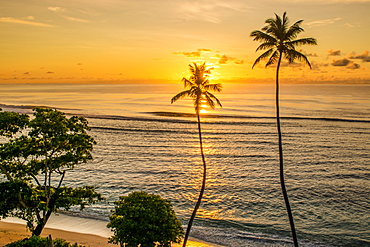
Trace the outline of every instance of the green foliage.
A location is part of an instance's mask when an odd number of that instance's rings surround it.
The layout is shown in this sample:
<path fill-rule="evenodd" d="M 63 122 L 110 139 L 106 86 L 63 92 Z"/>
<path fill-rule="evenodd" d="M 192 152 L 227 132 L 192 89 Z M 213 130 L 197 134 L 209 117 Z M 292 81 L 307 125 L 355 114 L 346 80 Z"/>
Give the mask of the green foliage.
<path fill-rule="evenodd" d="M 45 238 L 37 236 L 32 236 L 32 237 L 25 239 L 13 242 L 9 244 L 5 245 L 5 247 L 48 247 L 48 242 L 47 238 Z M 63 239 L 57 239 L 53 240 L 53 246 L 56 247 L 85 247 L 82 245 L 78 245 L 77 243 L 73 244 L 71 244 L 65 240 Z"/>
<path fill-rule="evenodd" d="M 9 137 L 16 133 L 28 123 L 28 115 L 24 114 L 20 114 L 13 112 L 1 112 L 0 117 L 0 135 Z"/>
<path fill-rule="evenodd" d="M 160 196 L 143 192 L 133 192 L 127 196 L 121 196 L 118 201 L 115 202 L 115 208 L 109 218 L 111 222 L 106 226 L 113 229 L 114 235 L 109 240 L 110 243 L 125 245 L 129 247 L 137 247 L 140 243 L 142 247 L 150 247 L 155 246 L 155 242 L 164 247 L 171 246 L 171 242 L 179 243 L 180 242 L 184 232 L 181 223 L 177 218 L 170 202 L 170 201 L 161 198 Z"/>
<path fill-rule="evenodd" d="M 73 116 L 68 118 L 60 111 L 49 109 L 36 108 L 32 121 L 26 115 L 13 112 L 0 112 L 0 133 L 6 141 L 0 144 L 0 174 L 4 177 L 0 184 L 0 216 L 4 218 L 11 216 L 18 217 L 27 221 L 27 226 L 31 231 L 33 235 L 39 235 L 52 213 L 56 212 L 60 209 L 69 210 L 72 206 L 77 205 L 82 209 L 87 205 L 103 199 L 100 194 L 95 191 L 95 187 L 87 186 L 77 188 L 63 187 L 62 183 L 67 171 L 72 170 L 75 166 L 86 162 L 92 158 L 91 152 L 95 143 L 94 139 L 87 134 L 89 127 L 85 118 Z"/>

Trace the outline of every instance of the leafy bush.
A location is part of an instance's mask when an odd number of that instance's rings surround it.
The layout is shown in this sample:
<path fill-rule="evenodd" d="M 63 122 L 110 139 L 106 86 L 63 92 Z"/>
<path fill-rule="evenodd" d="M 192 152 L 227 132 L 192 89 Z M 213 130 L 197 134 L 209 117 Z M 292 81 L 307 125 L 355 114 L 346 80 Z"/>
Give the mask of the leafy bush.
<path fill-rule="evenodd" d="M 133 192 L 127 196 L 121 196 L 118 201 L 115 202 L 115 208 L 109 218 L 111 222 L 106 226 L 114 232 L 114 236 L 109 238 L 109 243 L 120 244 L 121 246 L 136 247 L 140 244 L 141 247 L 153 247 L 157 244 L 160 246 L 167 247 L 171 246 L 171 242 L 180 243 L 184 233 L 181 223 L 177 218 L 170 202 L 170 201 L 161 198 L 160 196 L 143 192 Z"/>
<path fill-rule="evenodd" d="M 32 236 L 32 237 L 17 241 L 13 242 L 9 244 L 5 245 L 5 247 L 48 247 L 48 239 L 46 238 L 41 237 L 37 236 Z M 53 247 L 85 247 L 81 245 L 76 244 L 78 243 L 72 244 L 63 239 L 56 239 L 54 240 L 53 241 Z"/>

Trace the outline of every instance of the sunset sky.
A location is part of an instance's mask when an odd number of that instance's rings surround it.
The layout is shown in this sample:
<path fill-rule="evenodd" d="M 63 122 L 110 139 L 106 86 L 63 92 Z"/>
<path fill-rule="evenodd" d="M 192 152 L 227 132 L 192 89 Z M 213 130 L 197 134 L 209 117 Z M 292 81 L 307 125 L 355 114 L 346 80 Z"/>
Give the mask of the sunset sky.
<path fill-rule="evenodd" d="M 43 0 L 0 0 L 0 83 L 67 82 L 178 82 L 183 77 L 188 75 L 188 64 L 192 62 L 205 61 L 214 66 L 214 79 L 227 82 L 256 82 L 271 81 L 274 77 L 274 68 L 265 69 L 263 65 L 252 69 L 253 62 L 261 53 L 255 51 L 259 43 L 252 40 L 249 34 L 254 30 L 263 28 L 266 18 L 274 17 L 274 13 L 281 15 L 286 11 L 291 23 L 303 19 L 302 27 L 306 30 L 299 37 L 315 37 L 319 46 L 304 46 L 300 48 L 307 55 L 313 66 L 312 70 L 300 64 L 294 64 L 283 67 L 282 74 L 286 82 L 351 82 L 370 83 L 370 14 L 370 0 L 260 0 L 256 1 L 240 0 L 115 0 L 65 0 L 61 1 Z"/>

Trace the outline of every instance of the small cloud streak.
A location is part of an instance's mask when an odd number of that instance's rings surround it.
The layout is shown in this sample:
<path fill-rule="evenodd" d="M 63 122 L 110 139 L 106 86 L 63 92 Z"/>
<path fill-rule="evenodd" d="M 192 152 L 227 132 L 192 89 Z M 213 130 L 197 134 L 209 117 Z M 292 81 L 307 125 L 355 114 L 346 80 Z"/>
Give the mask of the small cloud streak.
<path fill-rule="evenodd" d="M 306 23 L 309 27 L 316 26 L 322 26 L 332 24 L 342 19 L 343 18 L 335 18 L 331 19 L 328 19 L 315 21 Z"/>
<path fill-rule="evenodd" d="M 172 54 L 177 55 L 183 55 L 189 58 L 199 58 L 201 57 L 203 53 L 211 52 L 214 50 L 210 49 L 206 49 L 202 48 L 201 49 L 197 49 L 197 51 L 191 52 L 175 52 Z"/>
<path fill-rule="evenodd" d="M 300 49 L 299 52 L 300 52 L 306 56 L 309 57 L 318 57 L 317 53 L 308 53 L 306 52 L 302 49 Z"/>
<path fill-rule="evenodd" d="M 0 20 L 0 22 L 8 23 L 19 24 L 34 26 L 43 27 L 54 27 L 53 25 L 36 22 L 23 20 L 12 18 L 14 17 L 1 17 Z"/>
<path fill-rule="evenodd" d="M 67 9 L 60 7 L 48 7 L 47 9 L 53 12 L 60 13 L 65 11 Z"/>
<path fill-rule="evenodd" d="M 339 50 L 334 50 L 332 49 L 328 51 L 329 56 L 340 56 L 341 55 L 341 51 Z"/>
<path fill-rule="evenodd" d="M 59 16 L 66 19 L 67 20 L 77 22 L 86 23 L 90 22 L 90 21 L 78 18 L 73 17 L 63 14 L 66 10 L 66 8 L 58 7 L 49 7 L 47 8 L 50 12 L 51 11 L 55 13 Z"/>
<path fill-rule="evenodd" d="M 238 65 L 241 65 L 245 63 L 244 60 L 240 60 L 233 57 L 228 56 L 224 55 L 223 56 L 222 55 L 218 61 L 218 64 L 222 65 L 226 64 L 230 61 L 233 62 Z"/>
<path fill-rule="evenodd" d="M 194 52 L 175 52 L 172 54 L 177 55 L 183 55 L 189 58 L 197 58 L 201 57 L 201 53 L 198 51 Z"/>

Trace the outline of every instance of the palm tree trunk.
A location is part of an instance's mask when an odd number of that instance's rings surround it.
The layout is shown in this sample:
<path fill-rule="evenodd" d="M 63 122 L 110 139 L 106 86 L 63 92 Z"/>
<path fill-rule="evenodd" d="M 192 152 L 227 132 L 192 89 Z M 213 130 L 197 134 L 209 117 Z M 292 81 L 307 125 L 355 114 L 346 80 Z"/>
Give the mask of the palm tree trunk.
<path fill-rule="evenodd" d="M 203 166 L 203 176 L 202 185 L 198 199 L 190 219 L 188 225 L 184 239 L 183 246 L 184 247 L 186 247 L 187 242 L 194 219 L 196 215 L 198 209 L 201 203 L 202 198 L 205 190 L 206 178 L 206 167 L 205 156 L 204 156 L 202 140 L 201 127 L 199 110 L 198 108 L 196 112 L 197 116 L 198 128 L 200 145 L 200 149 L 202 158 Z"/>
<path fill-rule="evenodd" d="M 280 119 L 279 95 L 279 74 L 280 66 L 282 58 L 282 52 L 280 52 L 280 54 L 277 66 L 276 77 L 276 117 L 277 121 L 278 137 L 279 150 L 280 170 L 280 179 L 281 187 L 284 198 L 289 219 L 293 239 L 295 247 L 298 247 L 298 242 L 295 229 L 293 217 L 285 185 L 284 176 L 283 150 L 282 147 L 282 137 Z"/>

